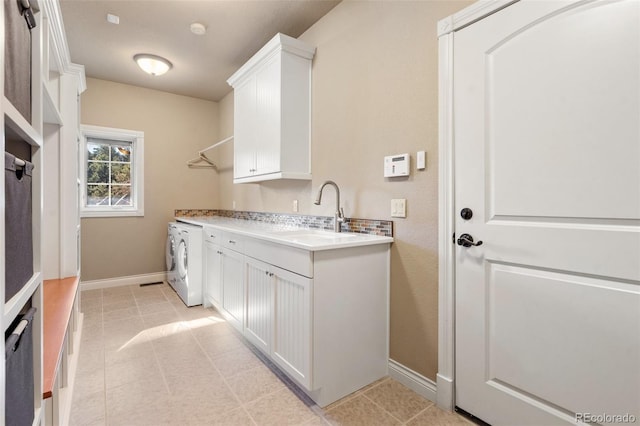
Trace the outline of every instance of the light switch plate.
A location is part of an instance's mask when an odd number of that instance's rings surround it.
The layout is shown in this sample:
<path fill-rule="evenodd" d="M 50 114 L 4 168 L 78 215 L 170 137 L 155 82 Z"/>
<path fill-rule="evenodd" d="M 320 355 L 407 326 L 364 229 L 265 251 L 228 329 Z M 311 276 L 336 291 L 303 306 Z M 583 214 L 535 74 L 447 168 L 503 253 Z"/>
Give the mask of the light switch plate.
<path fill-rule="evenodd" d="M 426 152 L 424 151 L 418 151 L 416 156 L 417 170 L 424 170 L 426 167 Z"/>
<path fill-rule="evenodd" d="M 406 217 L 406 199 L 392 199 L 391 202 L 391 217 L 407 218 Z"/>

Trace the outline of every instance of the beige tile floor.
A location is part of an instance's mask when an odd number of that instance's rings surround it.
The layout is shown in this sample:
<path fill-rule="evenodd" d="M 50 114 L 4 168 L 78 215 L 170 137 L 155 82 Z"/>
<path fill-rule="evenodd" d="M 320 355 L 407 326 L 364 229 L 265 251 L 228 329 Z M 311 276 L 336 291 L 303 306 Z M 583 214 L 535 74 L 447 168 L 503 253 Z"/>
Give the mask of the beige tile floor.
<path fill-rule="evenodd" d="M 463 417 L 437 409 L 432 403 L 390 378 L 385 378 L 323 409 L 316 406 L 279 373 L 275 374 L 243 341 L 215 310 L 198 307 L 187 308 L 168 285 L 130 286 L 82 292 L 84 323 L 71 414 L 71 426 L 112 425 L 116 426 L 161 425 L 356 425 L 470 425 Z"/>

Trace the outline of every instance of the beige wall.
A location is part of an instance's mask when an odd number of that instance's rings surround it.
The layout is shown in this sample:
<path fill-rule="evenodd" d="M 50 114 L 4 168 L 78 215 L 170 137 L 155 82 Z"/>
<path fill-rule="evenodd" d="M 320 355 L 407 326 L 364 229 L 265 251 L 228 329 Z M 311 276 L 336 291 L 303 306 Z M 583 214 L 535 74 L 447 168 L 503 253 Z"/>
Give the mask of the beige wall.
<path fill-rule="evenodd" d="M 81 120 L 83 124 L 143 131 L 145 135 L 144 146 L 145 175 L 144 180 L 145 217 L 109 218 L 82 218 L 82 281 L 161 272 L 166 271 L 164 250 L 166 239 L 166 228 L 175 208 L 215 208 L 218 204 L 216 171 L 209 169 L 188 169 L 185 162 L 197 155 L 197 151 L 216 142 L 218 133 L 218 103 L 138 87 L 89 78 L 81 100 Z"/>
<path fill-rule="evenodd" d="M 333 179 L 340 185 L 343 206 L 348 217 L 390 219 L 390 199 L 407 198 L 407 219 L 394 219 L 395 242 L 392 246 L 390 357 L 434 381 L 437 370 L 437 294 L 438 282 L 437 249 L 437 195 L 438 57 L 436 27 L 437 21 L 463 8 L 472 2 L 454 1 L 388 1 L 380 2 L 346 1 L 339 5 L 299 38 L 317 47 L 313 65 L 312 112 L 312 182 L 285 181 L 256 184 L 232 185 L 233 154 L 230 146 L 220 152 L 225 169 L 220 175 L 220 207 L 230 209 L 234 200 L 238 210 L 291 212 L 293 200 L 299 200 L 300 213 L 333 216 L 334 194 L 326 194 L 322 206 L 313 206 L 313 197 L 324 180 Z M 407 152 L 412 155 L 412 173 L 410 177 L 393 180 L 383 178 L 383 156 Z M 233 93 L 220 102 L 220 137 L 233 133 Z M 427 150 L 427 167 L 425 171 L 415 171 L 415 153 L 420 150 Z"/>

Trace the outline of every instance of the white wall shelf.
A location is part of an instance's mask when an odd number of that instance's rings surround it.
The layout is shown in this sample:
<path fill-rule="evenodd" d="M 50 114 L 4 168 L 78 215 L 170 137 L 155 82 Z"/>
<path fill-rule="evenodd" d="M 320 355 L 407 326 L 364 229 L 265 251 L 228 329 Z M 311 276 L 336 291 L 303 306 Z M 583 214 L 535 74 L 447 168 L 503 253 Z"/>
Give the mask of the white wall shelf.
<path fill-rule="evenodd" d="M 35 291 L 42 283 L 42 276 L 41 272 L 35 272 L 25 286 L 7 302 L 4 305 L 4 330 L 6 331 L 18 314 L 22 308 L 33 295 Z"/>
<path fill-rule="evenodd" d="M 43 119 L 44 123 L 53 124 L 64 125 L 61 113 L 53 96 L 52 93 L 53 88 L 51 87 L 52 83 L 45 81 L 43 83 Z"/>
<path fill-rule="evenodd" d="M 42 146 L 42 136 L 22 115 L 7 98 L 3 96 L 3 111 L 5 118 L 5 126 L 7 126 L 26 142 L 33 146 L 39 147 Z"/>

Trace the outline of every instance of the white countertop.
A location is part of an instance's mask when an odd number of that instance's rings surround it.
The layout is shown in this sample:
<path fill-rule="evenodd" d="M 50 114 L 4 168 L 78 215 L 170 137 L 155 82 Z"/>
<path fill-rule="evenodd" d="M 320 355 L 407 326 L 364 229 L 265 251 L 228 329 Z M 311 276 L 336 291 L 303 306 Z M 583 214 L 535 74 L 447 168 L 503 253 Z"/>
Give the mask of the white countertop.
<path fill-rule="evenodd" d="M 208 217 L 175 217 L 177 221 L 199 226 L 208 226 L 246 236 L 286 245 L 312 251 L 327 250 L 379 244 L 390 244 L 394 238 L 368 234 L 343 232 L 339 233 L 324 230 L 301 228 L 291 226 L 272 224 L 256 221 L 228 218 L 216 216 Z"/>

